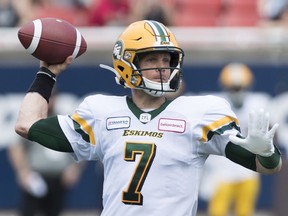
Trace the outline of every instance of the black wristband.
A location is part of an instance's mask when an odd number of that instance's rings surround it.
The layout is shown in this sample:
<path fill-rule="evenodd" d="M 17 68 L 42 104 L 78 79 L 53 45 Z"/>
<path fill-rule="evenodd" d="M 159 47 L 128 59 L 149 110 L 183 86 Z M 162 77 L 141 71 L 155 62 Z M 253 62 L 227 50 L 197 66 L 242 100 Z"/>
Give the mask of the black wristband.
<path fill-rule="evenodd" d="M 40 74 L 41 73 L 51 77 L 55 82 L 56 80 L 56 75 L 49 70 L 48 68 L 44 67 L 40 67 L 39 72 L 36 74 Z"/>
<path fill-rule="evenodd" d="M 52 90 L 56 81 L 56 75 L 51 72 L 48 68 L 42 67 L 41 67 L 37 73 L 36 77 L 29 88 L 27 92 L 38 92 L 49 104 L 49 99 L 51 95 Z"/>
<path fill-rule="evenodd" d="M 275 151 L 271 156 L 267 157 L 262 156 L 258 155 L 257 156 L 258 161 L 259 161 L 262 166 L 269 169 L 273 169 L 277 167 L 279 163 L 281 157 L 281 153 L 278 148 L 274 145 L 275 149 Z"/>

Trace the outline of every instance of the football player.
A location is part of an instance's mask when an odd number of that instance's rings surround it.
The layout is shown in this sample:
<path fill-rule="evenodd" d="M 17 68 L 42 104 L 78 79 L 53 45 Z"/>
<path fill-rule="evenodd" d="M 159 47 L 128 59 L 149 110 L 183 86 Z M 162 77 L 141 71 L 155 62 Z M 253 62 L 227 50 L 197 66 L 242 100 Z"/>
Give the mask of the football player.
<path fill-rule="evenodd" d="M 203 177 L 201 180 L 200 189 L 200 197 L 208 201 L 208 216 L 223 216 L 227 215 L 232 211 L 234 215 L 241 216 L 247 216 L 254 215 L 255 210 L 260 188 L 260 177 L 258 173 L 232 162 L 224 157 L 212 155 L 205 162 Z M 247 136 L 248 116 L 249 110 L 264 107 L 266 109 L 271 98 L 269 95 L 265 93 L 251 91 L 254 83 L 254 77 L 253 73 L 249 67 L 242 63 L 233 62 L 226 65 L 221 71 L 219 77 L 219 83 L 222 90 L 218 96 L 224 97 L 231 105 L 231 107 L 238 119 L 241 126 L 241 131 L 242 135 Z"/>
<path fill-rule="evenodd" d="M 215 96 L 181 96 L 172 101 L 166 100 L 165 93 L 176 91 L 182 76 L 182 69 L 184 52 L 179 46 L 172 32 L 160 22 L 144 20 L 130 24 L 119 37 L 115 44 L 113 54 L 113 68 L 105 65 L 100 65 L 115 73 L 117 83 L 132 90 L 132 96 L 109 96 L 98 94 L 86 97 L 72 115 L 60 115 L 47 118 L 47 112 L 50 93 L 57 76 L 72 62 L 72 57 L 68 57 L 63 64 L 51 65 L 41 61 L 40 70 L 28 91 L 21 106 L 16 126 L 16 132 L 24 137 L 37 142 L 47 147 L 58 151 L 71 152 L 76 160 L 101 160 L 104 166 L 103 207 L 102 215 L 184 215 L 196 215 L 200 174 L 202 168 L 205 161 L 210 154 L 222 155 L 243 166 L 258 172 L 270 174 L 277 172 L 281 166 L 281 158 L 278 150 L 273 143 L 273 137 L 278 125 L 276 124 L 269 130 L 269 115 L 262 110 L 251 112 L 250 119 L 249 132 L 247 138 L 241 135 L 238 120 L 227 101 Z"/>

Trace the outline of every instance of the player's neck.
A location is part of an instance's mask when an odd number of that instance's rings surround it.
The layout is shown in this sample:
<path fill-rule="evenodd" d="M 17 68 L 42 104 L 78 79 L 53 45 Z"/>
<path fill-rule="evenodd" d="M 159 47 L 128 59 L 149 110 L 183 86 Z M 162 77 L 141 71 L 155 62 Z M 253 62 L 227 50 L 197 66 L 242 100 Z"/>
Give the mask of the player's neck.
<path fill-rule="evenodd" d="M 132 99 L 136 106 L 141 109 L 156 109 L 160 107 L 166 100 L 164 96 L 160 97 L 154 97 L 150 95 L 149 95 L 141 90 L 133 90 L 132 93 Z"/>

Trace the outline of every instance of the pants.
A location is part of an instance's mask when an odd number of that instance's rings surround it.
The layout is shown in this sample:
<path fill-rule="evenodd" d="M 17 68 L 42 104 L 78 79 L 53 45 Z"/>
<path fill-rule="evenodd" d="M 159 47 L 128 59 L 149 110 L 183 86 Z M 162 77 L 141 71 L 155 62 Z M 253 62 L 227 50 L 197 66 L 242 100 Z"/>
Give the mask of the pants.
<path fill-rule="evenodd" d="M 48 188 L 48 192 L 45 196 L 40 198 L 36 197 L 33 196 L 25 191 L 22 192 L 22 195 L 20 207 L 20 215 L 23 216 L 35 216 L 39 213 L 44 216 L 59 216 L 61 211 L 62 211 L 64 204 L 65 193 L 65 189 L 62 184 L 61 181 L 60 177 L 55 177 L 43 176 L 43 177 L 47 184 Z"/>
<path fill-rule="evenodd" d="M 210 201 L 208 205 L 208 216 L 227 216 L 233 206 L 234 211 L 234 215 L 239 216 L 252 216 L 254 213 L 255 207 L 259 192 L 260 185 L 259 178 L 255 177 L 257 178 L 246 180 L 241 182 L 229 183 L 224 183 L 220 185 L 215 194 Z"/>

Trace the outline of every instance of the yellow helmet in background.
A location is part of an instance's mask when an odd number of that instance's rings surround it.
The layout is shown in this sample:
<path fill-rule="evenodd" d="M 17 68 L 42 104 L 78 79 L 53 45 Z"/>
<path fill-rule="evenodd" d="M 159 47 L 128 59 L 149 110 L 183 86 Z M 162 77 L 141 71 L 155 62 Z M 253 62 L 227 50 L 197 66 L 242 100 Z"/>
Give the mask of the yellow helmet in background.
<path fill-rule="evenodd" d="M 244 64 L 240 63 L 230 63 L 223 68 L 220 74 L 219 81 L 221 86 L 227 89 L 236 89 L 234 88 L 241 89 L 245 89 L 250 88 L 253 82 L 254 77 L 252 72 L 248 66 Z"/>
<path fill-rule="evenodd" d="M 174 36 L 168 28 L 161 23 L 151 20 L 144 20 L 135 22 L 128 26 L 120 36 L 114 46 L 113 55 L 113 60 L 114 72 L 116 75 L 116 82 L 126 87 L 131 88 L 143 89 L 148 93 L 154 96 L 161 96 L 163 92 L 176 91 L 178 87 L 182 72 L 182 65 L 184 54 L 183 50 L 179 46 Z M 170 68 L 171 72 L 169 83 L 156 83 L 146 79 L 147 78 L 142 77 L 141 70 L 139 67 L 139 60 L 143 54 L 154 52 L 169 52 L 171 56 Z"/>

